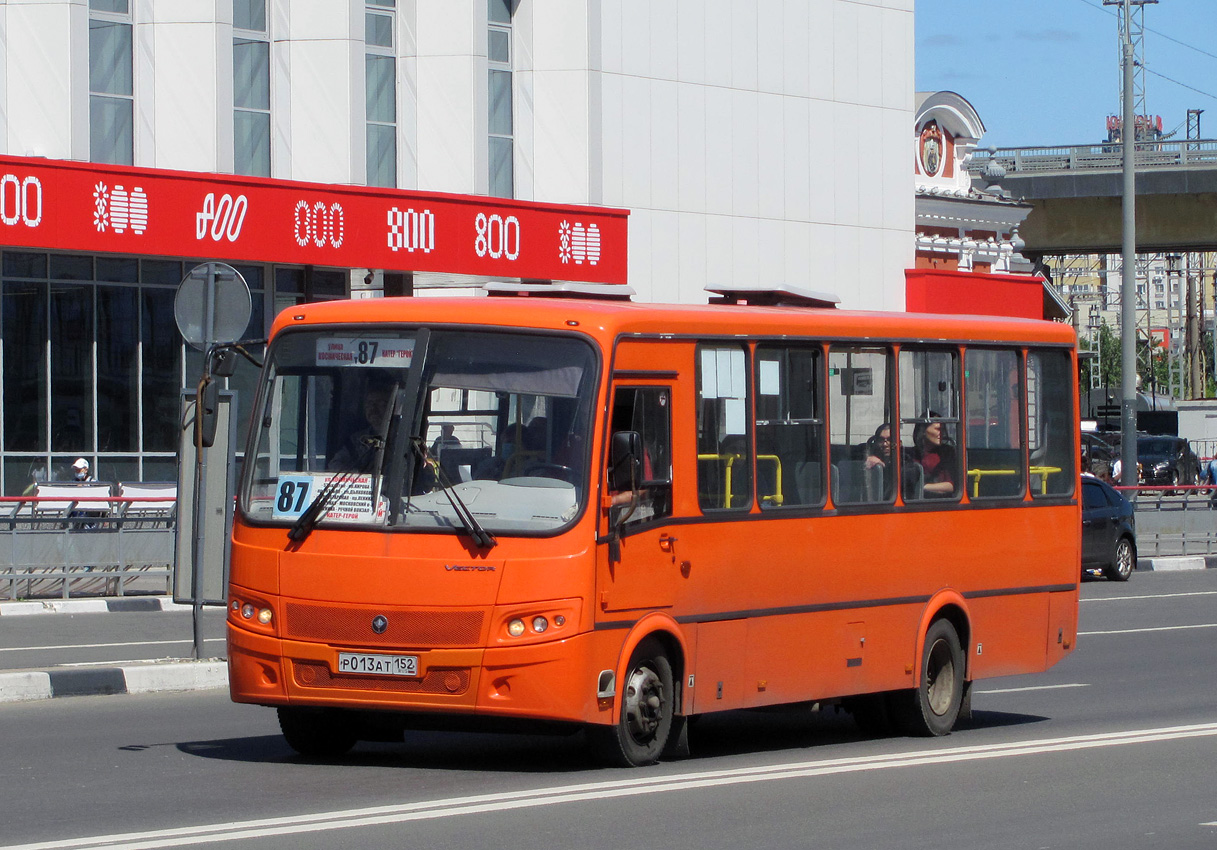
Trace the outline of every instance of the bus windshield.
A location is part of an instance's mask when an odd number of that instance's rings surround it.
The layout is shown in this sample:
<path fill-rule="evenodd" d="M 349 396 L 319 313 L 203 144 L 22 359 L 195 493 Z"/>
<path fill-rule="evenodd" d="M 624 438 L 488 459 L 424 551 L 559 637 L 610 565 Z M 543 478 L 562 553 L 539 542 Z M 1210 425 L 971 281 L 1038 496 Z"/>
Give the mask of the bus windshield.
<path fill-rule="evenodd" d="M 241 493 L 241 510 L 252 521 L 293 524 L 309 513 L 309 525 L 371 527 L 424 531 L 469 529 L 465 511 L 487 532 L 532 534 L 556 531 L 576 519 L 586 498 L 591 403 L 596 384 L 596 357 L 592 346 L 579 338 L 552 335 L 434 329 L 372 329 L 364 326 L 284 332 L 268 353 L 261 404 Z"/>

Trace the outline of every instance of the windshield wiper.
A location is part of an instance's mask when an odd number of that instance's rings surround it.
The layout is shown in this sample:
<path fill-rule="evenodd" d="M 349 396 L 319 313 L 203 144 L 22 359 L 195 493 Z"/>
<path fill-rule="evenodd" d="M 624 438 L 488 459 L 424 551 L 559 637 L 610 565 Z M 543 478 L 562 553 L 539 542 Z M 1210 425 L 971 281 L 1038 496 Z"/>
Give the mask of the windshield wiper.
<path fill-rule="evenodd" d="M 448 499 L 459 522 L 478 547 L 489 550 L 498 544 L 496 538 L 483 528 L 458 493 L 440 464 L 429 454 L 424 439 L 416 434 L 411 441 L 422 462 L 433 471 L 442 490 Z"/>
<path fill-rule="evenodd" d="M 383 457 L 385 438 L 371 434 L 359 438 L 361 453 L 358 466 L 355 470 L 346 470 L 335 475 L 318 493 L 307 509 L 302 513 L 288 530 L 288 538 L 295 543 L 301 542 L 309 536 L 329 508 L 343 497 L 359 479 L 370 471 L 376 458 Z M 377 502 L 377 487 L 373 486 L 371 495 L 373 511 Z"/>

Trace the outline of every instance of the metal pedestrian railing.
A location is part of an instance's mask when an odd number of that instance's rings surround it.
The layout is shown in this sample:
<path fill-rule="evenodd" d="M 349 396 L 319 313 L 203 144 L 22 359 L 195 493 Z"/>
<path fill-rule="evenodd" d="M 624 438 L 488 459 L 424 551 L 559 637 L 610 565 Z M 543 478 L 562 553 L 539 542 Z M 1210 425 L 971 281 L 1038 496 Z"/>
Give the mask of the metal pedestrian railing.
<path fill-rule="evenodd" d="M 171 593 L 177 513 L 175 484 L 133 484 L 41 485 L 32 495 L 17 497 L 0 497 L 0 600 L 79 596 L 124 595 L 133 591 Z"/>
<path fill-rule="evenodd" d="M 1122 145 L 1117 142 L 1074 146 L 998 148 L 992 153 L 984 149 L 975 151 L 965 166 L 971 173 L 983 173 L 991 161 L 999 162 L 1008 175 L 1051 172 L 1070 172 L 1082 170 L 1118 170 L 1122 168 Z M 1142 141 L 1136 144 L 1135 161 L 1136 168 L 1211 168 L 1217 165 L 1217 141 L 1212 140 Z"/>
<path fill-rule="evenodd" d="M 1176 555 L 1217 555 L 1217 488 L 1200 485 L 1179 485 L 1175 486 L 1145 486 L 1116 488 L 1132 501 L 1135 509 L 1138 556 L 1143 557 L 1160 557 Z"/>

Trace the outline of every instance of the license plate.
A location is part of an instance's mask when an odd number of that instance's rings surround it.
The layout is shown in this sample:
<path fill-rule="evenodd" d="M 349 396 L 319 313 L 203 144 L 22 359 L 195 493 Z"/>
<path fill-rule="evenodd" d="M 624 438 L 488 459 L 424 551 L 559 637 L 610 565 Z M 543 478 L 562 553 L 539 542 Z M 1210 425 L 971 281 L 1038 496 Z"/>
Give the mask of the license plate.
<path fill-rule="evenodd" d="M 348 673 L 412 677 L 418 677 L 418 657 L 351 653 L 338 653 L 338 673 Z"/>

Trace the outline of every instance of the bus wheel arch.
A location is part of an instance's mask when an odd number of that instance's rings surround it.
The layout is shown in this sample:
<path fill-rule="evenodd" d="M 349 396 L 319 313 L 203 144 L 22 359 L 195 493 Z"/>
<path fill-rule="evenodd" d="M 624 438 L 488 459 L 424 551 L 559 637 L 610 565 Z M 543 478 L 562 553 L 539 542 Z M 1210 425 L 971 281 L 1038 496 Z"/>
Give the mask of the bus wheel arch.
<path fill-rule="evenodd" d="M 967 672 L 971 641 L 970 622 L 961 599 L 929 608 L 924 628 L 920 630 L 916 655 L 918 665 L 912 688 L 891 694 L 891 711 L 898 725 L 908 734 L 923 736 L 948 735 L 959 719 L 967 719 L 971 712 L 971 688 Z"/>
<path fill-rule="evenodd" d="M 971 661 L 973 640 L 971 619 L 966 602 L 961 595 L 954 591 L 944 591 L 935 596 L 925 608 L 918 630 L 914 658 L 920 659 L 924 652 L 925 640 L 933 623 L 940 619 L 945 619 L 953 626 L 963 651 L 964 661 L 964 681 L 971 681 Z M 920 684 L 920 672 L 917 672 L 917 680 L 915 684 Z"/>
<path fill-rule="evenodd" d="M 618 694 L 627 666 L 638 646 L 647 640 L 656 640 L 664 651 L 672 669 L 674 684 L 674 702 L 676 713 L 683 713 L 685 706 L 684 686 L 688 655 L 688 650 L 678 625 L 673 619 L 665 614 L 656 612 L 647 615 L 638 621 L 621 645 L 616 667 Z M 620 709 L 620 699 L 614 704 L 613 719 L 618 720 Z"/>
<path fill-rule="evenodd" d="M 588 726 L 588 735 L 603 759 L 614 766 L 641 766 L 654 763 L 662 756 L 681 756 L 687 754 L 686 725 L 681 712 L 685 659 L 684 646 L 675 629 L 651 621 L 645 627 L 641 621 L 623 645 L 617 675 L 612 724 Z"/>

